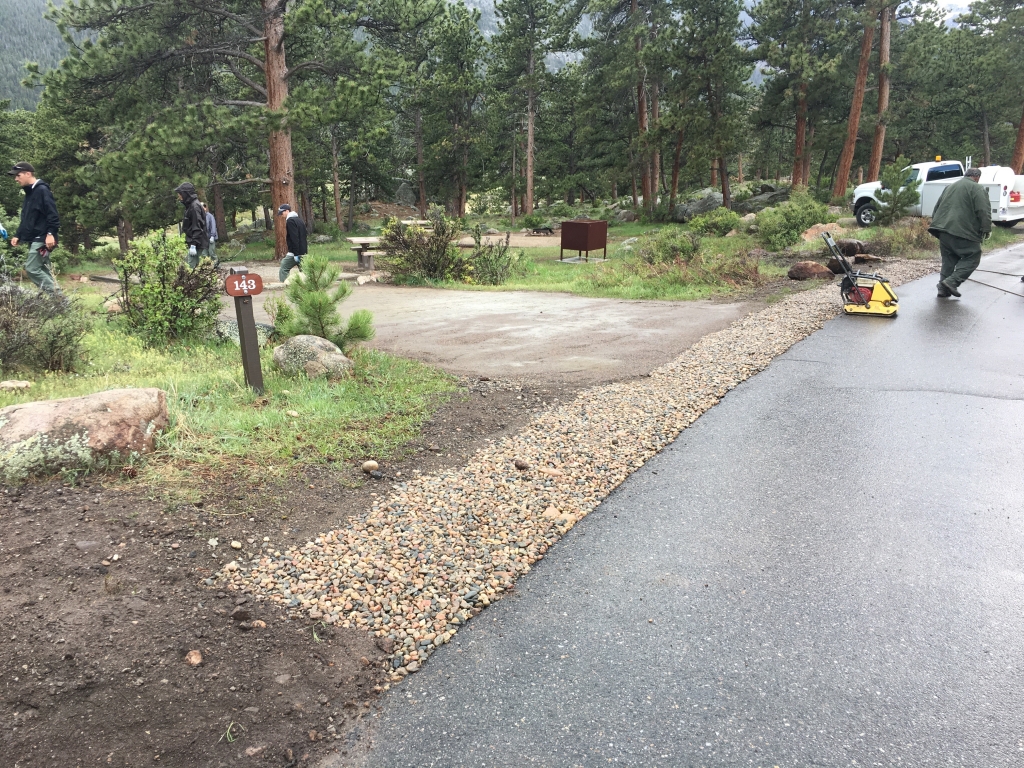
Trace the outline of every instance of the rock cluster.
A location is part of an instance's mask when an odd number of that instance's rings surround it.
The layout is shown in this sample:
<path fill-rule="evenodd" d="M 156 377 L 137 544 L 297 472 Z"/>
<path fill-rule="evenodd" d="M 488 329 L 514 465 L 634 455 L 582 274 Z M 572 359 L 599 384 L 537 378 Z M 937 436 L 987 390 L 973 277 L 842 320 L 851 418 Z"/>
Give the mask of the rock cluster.
<path fill-rule="evenodd" d="M 561 537 L 623 481 L 738 384 L 768 366 L 772 359 L 834 317 L 840 309 L 839 293 L 832 285 L 785 299 L 705 338 L 645 379 L 599 386 L 582 393 L 574 400 L 542 412 L 520 433 L 479 451 L 465 467 L 394 484 L 392 494 L 375 502 L 367 514 L 302 546 L 281 550 L 268 545 L 257 561 L 233 564 L 206 582 L 282 604 L 297 618 L 366 629 L 377 636 L 378 646 L 391 655 L 388 664 L 394 682 L 415 671 L 470 618 L 499 597 Z M 888 275 L 894 284 L 935 270 L 932 262 L 905 262 L 891 265 Z"/>
<path fill-rule="evenodd" d="M 689 221 L 696 216 L 707 213 L 723 205 L 724 199 L 722 193 L 715 191 L 711 191 L 704 196 L 686 203 L 678 204 L 673 209 L 671 218 L 674 222 L 685 223 Z"/>

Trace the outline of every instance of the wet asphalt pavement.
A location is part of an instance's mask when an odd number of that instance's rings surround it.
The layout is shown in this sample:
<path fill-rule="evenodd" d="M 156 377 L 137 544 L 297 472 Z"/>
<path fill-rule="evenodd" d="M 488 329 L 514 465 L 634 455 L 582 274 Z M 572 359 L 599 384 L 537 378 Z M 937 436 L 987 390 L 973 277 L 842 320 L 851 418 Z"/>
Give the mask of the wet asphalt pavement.
<path fill-rule="evenodd" d="M 1024 299 L 969 282 L 960 301 L 936 299 L 934 276 L 902 287 L 898 320 L 838 317 L 729 394 L 571 531 L 506 598 L 487 609 L 416 674 L 389 694 L 363 761 L 366 766 L 1021 766 L 1024 754 Z M 1024 274 L 1024 247 L 984 261 L 981 268 Z M 1024 294 L 1024 286 L 1014 277 L 978 273 L 978 279 Z"/>

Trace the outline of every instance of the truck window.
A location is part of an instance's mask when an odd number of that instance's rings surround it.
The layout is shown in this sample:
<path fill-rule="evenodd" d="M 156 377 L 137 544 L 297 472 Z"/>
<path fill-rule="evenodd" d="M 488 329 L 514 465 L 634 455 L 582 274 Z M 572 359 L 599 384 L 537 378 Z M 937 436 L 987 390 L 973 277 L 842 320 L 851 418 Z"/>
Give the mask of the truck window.
<path fill-rule="evenodd" d="M 952 178 L 962 177 L 964 172 L 960 165 L 951 165 L 937 166 L 928 170 L 926 181 L 940 180 Z"/>
<path fill-rule="evenodd" d="M 913 169 L 909 169 L 909 173 L 905 179 L 904 184 L 912 183 L 918 179 L 920 171 L 916 168 L 911 168 Z"/>

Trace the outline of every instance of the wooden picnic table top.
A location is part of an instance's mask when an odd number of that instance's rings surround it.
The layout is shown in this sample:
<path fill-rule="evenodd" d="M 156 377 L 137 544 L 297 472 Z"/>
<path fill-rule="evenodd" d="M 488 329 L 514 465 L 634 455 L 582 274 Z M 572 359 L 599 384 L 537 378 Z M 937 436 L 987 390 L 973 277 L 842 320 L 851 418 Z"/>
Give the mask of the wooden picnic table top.
<path fill-rule="evenodd" d="M 377 237 L 348 237 L 347 240 L 353 244 L 361 246 L 379 244 L 381 238 Z"/>
<path fill-rule="evenodd" d="M 433 223 L 428 220 L 418 220 L 409 218 L 411 219 L 403 219 L 401 223 L 408 225 L 413 225 L 422 227 L 427 225 L 431 225 Z"/>

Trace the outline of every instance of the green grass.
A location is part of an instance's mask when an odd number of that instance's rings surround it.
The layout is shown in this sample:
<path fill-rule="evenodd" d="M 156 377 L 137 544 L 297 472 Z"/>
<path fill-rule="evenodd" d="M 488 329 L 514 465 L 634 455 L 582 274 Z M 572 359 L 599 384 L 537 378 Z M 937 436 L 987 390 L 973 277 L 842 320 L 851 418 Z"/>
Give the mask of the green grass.
<path fill-rule="evenodd" d="M 282 474 L 298 463 L 312 463 L 391 455 L 416 434 L 445 396 L 456 388 L 455 380 L 443 372 L 420 363 L 365 349 L 352 352 L 354 367 L 352 377 L 336 382 L 285 377 L 274 369 L 270 349 L 261 352 L 266 392 L 261 398 L 244 385 L 239 348 L 229 343 L 174 344 L 163 348 L 147 348 L 138 339 L 101 320 L 86 338 L 87 360 L 77 373 L 40 375 L 27 393 L 0 393 L 0 407 L 21 402 L 78 396 L 116 388 L 160 387 L 167 393 L 170 424 L 158 441 L 157 461 L 149 465 L 159 473 L 162 469 L 213 470 L 240 466 L 264 473 Z"/>
<path fill-rule="evenodd" d="M 600 263 L 569 263 L 558 261 L 559 249 L 555 247 L 533 248 L 524 249 L 534 261 L 526 275 L 515 278 L 500 286 L 486 286 L 457 283 L 427 282 L 422 283 L 455 290 L 565 292 L 587 297 L 614 298 L 636 300 L 696 300 L 711 296 L 741 293 L 748 289 L 679 281 L 676 275 L 641 276 L 623 268 L 628 252 L 622 246 L 616 229 L 616 242 L 609 242 L 609 261 Z M 731 255 L 741 250 L 759 247 L 751 236 L 741 234 L 733 237 L 710 237 L 703 240 L 705 251 L 713 255 Z M 762 263 L 760 268 L 761 274 L 769 280 L 784 275 L 786 270 L 775 265 Z M 659 226 L 630 224 L 625 226 L 636 227 L 637 234 L 657 230 Z M 591 253 L 592 257 L 600 259 L 600 254 Z M 566 259 L 576 254 L 566 252 Z"/>

